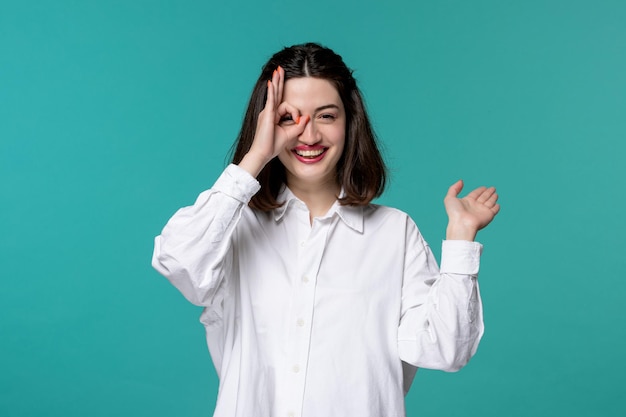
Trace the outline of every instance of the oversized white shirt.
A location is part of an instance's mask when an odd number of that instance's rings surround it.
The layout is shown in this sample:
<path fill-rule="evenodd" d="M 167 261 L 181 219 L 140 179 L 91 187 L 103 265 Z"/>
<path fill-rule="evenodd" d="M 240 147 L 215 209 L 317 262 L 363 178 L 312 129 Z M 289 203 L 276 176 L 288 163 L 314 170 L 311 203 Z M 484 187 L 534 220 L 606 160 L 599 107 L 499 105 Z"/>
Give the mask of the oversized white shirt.
<path fill-rule="evenodd" d="M 231 164 L 210 190 L 201 193 L 193 206 L 182 208 L 172 217 L 156 240 L 152 265 L 175 285 L 190 302 L 205 307 L 201 316 L 210 352 L 220 383 L 214 417 L 378 417 L 405 416 L 404 396 L 418 367 L 456 371 L 465 364 L 475 352 L 483 331 L 482 308 L 477 281 L 481 244 L 467 241 L 443 241 L 441 269 L 411 218 L 399 210 L 382 206 L 351 207 L 334 204 L 325 216 L 310 221 L 309 209 L 285 187 L 278 198 L 286 204 L 270 212 L 259 212 L 246 205 L 259 188 L 258 182 L 240 167 Z"/>

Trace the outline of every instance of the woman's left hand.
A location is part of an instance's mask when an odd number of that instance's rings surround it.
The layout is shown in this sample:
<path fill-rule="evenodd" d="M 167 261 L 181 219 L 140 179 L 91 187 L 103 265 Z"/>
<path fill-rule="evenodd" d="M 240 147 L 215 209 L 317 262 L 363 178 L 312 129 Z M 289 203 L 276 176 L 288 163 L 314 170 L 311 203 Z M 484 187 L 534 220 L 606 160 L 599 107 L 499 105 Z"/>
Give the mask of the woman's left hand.
<path fill-rule="evenodd" d="M 458 196 L 463 187 L 463 181 L 459 180 L 450 187 L 444 201 L 445 208 L 448 215 L 449 221 L 446 233 L 446 239 L 453 240 L 466 240 L 473 241 L 478 231 L 488 225 L 500 210 L 500 206 L 497 202 L 498 196 L 494 187 L 480 187 L 470 192 L 467 196 L 460 198 Z"/>

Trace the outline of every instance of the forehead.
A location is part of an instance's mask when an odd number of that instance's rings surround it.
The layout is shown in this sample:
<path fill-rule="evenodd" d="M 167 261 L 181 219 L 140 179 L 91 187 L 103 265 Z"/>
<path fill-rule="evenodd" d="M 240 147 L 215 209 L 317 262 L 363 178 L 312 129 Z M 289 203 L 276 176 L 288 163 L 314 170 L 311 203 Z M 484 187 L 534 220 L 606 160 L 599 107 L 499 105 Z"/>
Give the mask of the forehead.
<path fill-rule="evenodd" d="M 285 82 L 283 94 L 283 100 L 296 107 L 302 110 L 313 109 L 323 106 L 330 105 L 335 105 L 343 110 L 343 104 L 338 92 L 332 83 L 327 80 L 313 77 L 301 77 L 289 79 Z"/>

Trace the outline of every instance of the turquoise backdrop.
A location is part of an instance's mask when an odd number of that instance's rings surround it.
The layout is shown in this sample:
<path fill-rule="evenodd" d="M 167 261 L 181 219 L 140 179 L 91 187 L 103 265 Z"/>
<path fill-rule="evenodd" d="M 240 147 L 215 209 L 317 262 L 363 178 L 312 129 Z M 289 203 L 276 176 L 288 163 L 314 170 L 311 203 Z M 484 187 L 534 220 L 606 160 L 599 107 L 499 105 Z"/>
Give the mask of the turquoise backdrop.
<path fill-rule="evenodd" d="M 626 2 L 621 0 L 329 1 L 306 2 L 178 0 L 0 1 L 0 415 L 9 417 L 52 416 L 211 416 L 218 384 L 198 320 L 199 311 L 150 267 L 153 238 L 177 208 L 192 203 L 199 192 L 209 187 L 224 167 L 254 81 L 264 60 L 281 47 L 306 41 L 322 42 L 342 54 L 360 82 L 392 172 L 391 186 L 380 201 L 411 213 L 438 256 L 446 222 L 442 199 L 449 184 L 462 177 L 468 186 L 497 185 L 503 209 L 493 224 L 478 236 L 485 246 L 481 276 L 487 331 L 477 354 L 467 367 L 455 374 L 421 370 L 407 399 L 409 416 L 625 416 L 626 332 L 625 186 L 626 126 Z"/>

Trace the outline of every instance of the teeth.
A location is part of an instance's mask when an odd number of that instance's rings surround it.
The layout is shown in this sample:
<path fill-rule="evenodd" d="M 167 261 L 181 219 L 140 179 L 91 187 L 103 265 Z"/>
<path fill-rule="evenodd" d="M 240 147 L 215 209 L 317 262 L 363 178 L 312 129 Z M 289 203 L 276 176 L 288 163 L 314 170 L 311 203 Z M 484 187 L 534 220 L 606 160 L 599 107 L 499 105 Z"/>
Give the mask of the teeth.
<path fill-rule="evenodd" d="M 325 151 L 322 149 L 319 149 L 315 150 L 296 150 L 296 152 L 299 156 L 312 158 L 310 157 L 316 157 L 322 154 Z"/>

